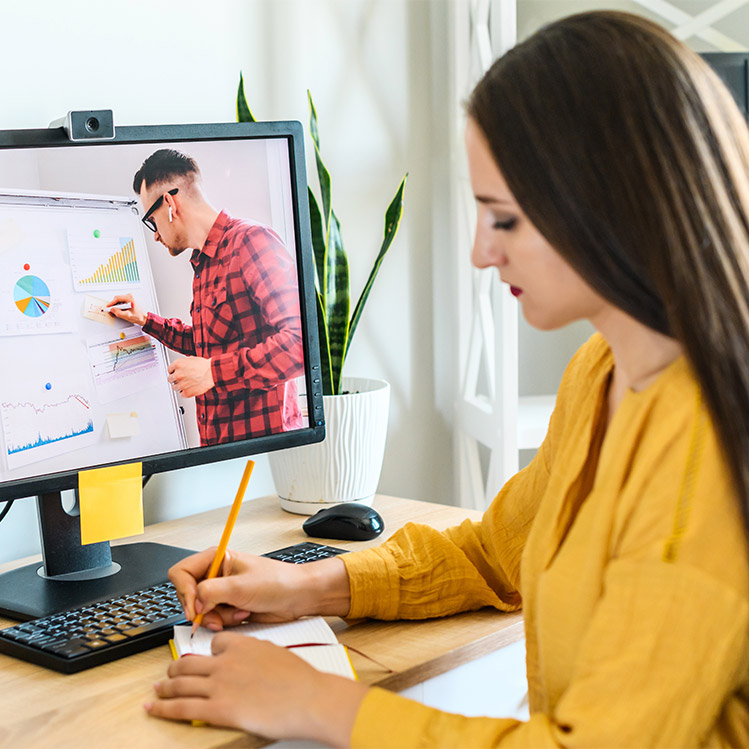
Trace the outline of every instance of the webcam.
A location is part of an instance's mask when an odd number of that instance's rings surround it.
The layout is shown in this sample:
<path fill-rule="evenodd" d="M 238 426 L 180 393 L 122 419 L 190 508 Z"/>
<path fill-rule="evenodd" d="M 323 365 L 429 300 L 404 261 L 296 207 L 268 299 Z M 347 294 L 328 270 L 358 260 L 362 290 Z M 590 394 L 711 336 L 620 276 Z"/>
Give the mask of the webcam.
<path fill-rule="evenodd" d="M 113 110 L 86 110 L 84 111 L 69 111 L 66 116 L 50 123 L 50 128 L 64 128 L 69 140 L 74 142 L 83 141 L 112 140 L 115 136 Z"/>

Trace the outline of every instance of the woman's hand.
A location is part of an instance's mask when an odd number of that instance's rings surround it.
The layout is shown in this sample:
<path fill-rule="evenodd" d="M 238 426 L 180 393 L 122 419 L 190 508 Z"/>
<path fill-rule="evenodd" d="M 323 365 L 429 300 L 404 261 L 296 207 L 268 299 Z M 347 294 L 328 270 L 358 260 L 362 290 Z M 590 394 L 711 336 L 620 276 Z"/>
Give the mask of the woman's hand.
<path fill-rule="evenodd" d="M 302 565 L 291 564 L 263 557 L 227 551 L 224 558 L 221 576 L 210 580 L 205 580 L 216 550 L 209 549 L 182 560 L 169 570 L 169 576 L 175 587 L 187 619 L 193 621 L 197 613 L 203 613 L 203 625 L 214 630 L 233 625 L 251 616 L 253 620 L 270 622 L 287 621 L 306 615 L 315 614 L 346 616 L 350 607 L 350 595 L 348 575 L 342 561 L 336 557 Z"/>
<path fill-rule="evenodd" d="M 320 673 L 291 652 L 265 641 L 230 633 L 220 633 L 214 637 L 212 645 L 213 657 L 186 655 L 170 665 L 165 679 L 155 685 L 157 700 L 144 706 L 151 715 L 177 720 L 197 720 L 216 725 L 236 728 L 274 739 L 311 739 L 338 746 L 347 746 L 358 710 L 368 688 L 343 677 Z"/>

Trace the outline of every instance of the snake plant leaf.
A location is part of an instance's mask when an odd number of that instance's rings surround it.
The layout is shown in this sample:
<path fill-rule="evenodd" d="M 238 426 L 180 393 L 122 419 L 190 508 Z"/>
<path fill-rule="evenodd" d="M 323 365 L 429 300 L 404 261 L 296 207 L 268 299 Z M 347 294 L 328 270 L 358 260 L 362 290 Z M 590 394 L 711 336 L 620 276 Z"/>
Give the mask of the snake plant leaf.
<path fill-rule="evenodd" d="M 310 120 L 309 125 L 310 133 L 315 147 L 316 165 L 323 207 L 323 213 L 326 230 L 330 232 L 331 210 L 331 181 L 329 172 L 322 160 L 320 149 L 320 144 L 317 115 L 311 95 L 308 89 L 308 99 L 310 111 Z"/>
<path fill-rule="evenodd" d="M 351 301 L 348 259 L 343 244 L 339 220 L 332 209 L 330 173 L 322 160 L 317 115 L 311 94 L 307 91 L 310 113 L 309 129 L 315 147 L 316 167 L 320 188 L 322 209 L 308 185 L 311 235 L 315 266 L 316 303 L 319 332 L 319 345 L 324 395 L 340 395 L 342 380 L 342 369 L 350 343 L 380 266 L 398 231 L 403 211 L 403 192 L 408 175 L 405 175 L 386 213 L 384 238 L 373 268 L 352 315 L 349 319 Z M 240 72 L 236 106 L 238 122 L 255 122 L 254 117 L 248 105 L 244 89 L 243 77 Z"/>
<path fill-rule="evenodd" d="M 326 262 L 326 317 L 331 364 L 333 394 L 340 394 L 342 366 L 345 356 L 349 324 L 350 302 L 348 258 L 344 250 L 339 221 L 335 213 L 331 211 L 331 220 L 329 225 Z"/>
<path fill-rule="evenodd" d="M 356 305 L 350 322 L 346 347 L 347 352 L 368 297 L 383 260 L 391 245 L 398 231 L 403 213 L 403 196 L 408 173 L 403 178 L 385 214 L 384 238 L 373 267 Z"/>
<path fill-rule="evenodd" d="M 238 89 L 236 106 L 237 112 L 237 122 L 254 122 L 256 121 L 248 105 L 244 89 L 243 75 L 240 72 L 240 79 Z"/>
<path fill-rule="evenodd" d="M 325 234 L 322 223 L 322 216 L 313 191 L 308 187 L 309 208 L 311 231 L 311 237 L 314 255 L 315 267 L 316 272 L 315 277 L 315 283 L 317 291 L 322 295 L 322 300 L 323 308 L 325 308 L 325 254 L 326 250 L 325 239 Z"/>
<path fill-rule="evenodd" d="M 335 394 L 333 387 L 333 375 L 331 367 L 331 362 L 330 349 L 328 339 L 328 331 L 323 300 L 321 294 L 316 292 L 319 341 L 319 350 L 320 356 L 323 387 L 323 395 L 331 395 Z"/>

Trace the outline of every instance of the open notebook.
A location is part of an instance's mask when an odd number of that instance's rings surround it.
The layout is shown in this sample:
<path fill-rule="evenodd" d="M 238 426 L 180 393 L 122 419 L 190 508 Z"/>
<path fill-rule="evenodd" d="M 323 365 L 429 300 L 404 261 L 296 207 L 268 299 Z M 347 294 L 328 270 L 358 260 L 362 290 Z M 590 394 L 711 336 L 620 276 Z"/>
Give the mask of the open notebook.
<path fill-rule="evenodd" d="M 306 617 L 295 621 L 275 624 L 257 623 L 247 623 L 232 628 L 227 631 L 269 641 L 277 645 L 285 647 L 320 671 L 341 675 L 353 679 L 357 678 L 345 647 L 338 643 L 334 632 L 322 617 Z M 211 655 L 211 641 L 215 633 L 204 627 L 199 627 L 191 640 L 191 625 L 174 626 L 174 642 L 176 653 L 180 656 L 188 654 Z"/>

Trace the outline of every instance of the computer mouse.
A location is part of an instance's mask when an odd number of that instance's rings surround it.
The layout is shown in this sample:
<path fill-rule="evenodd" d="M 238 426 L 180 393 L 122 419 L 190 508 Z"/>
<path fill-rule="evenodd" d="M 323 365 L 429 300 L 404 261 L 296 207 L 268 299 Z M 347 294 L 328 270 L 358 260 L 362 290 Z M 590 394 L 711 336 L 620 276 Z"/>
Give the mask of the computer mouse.
<path fill-rule="evenodd" d="M 372 539 L 378 536 L 384 529 L 384 521 L 377 511 L 366 505 L 359 503 L 348 502 L 321 510 L 303 522 L 303 529 L 309 536 L 322 538 L 359 541 Z"/>

